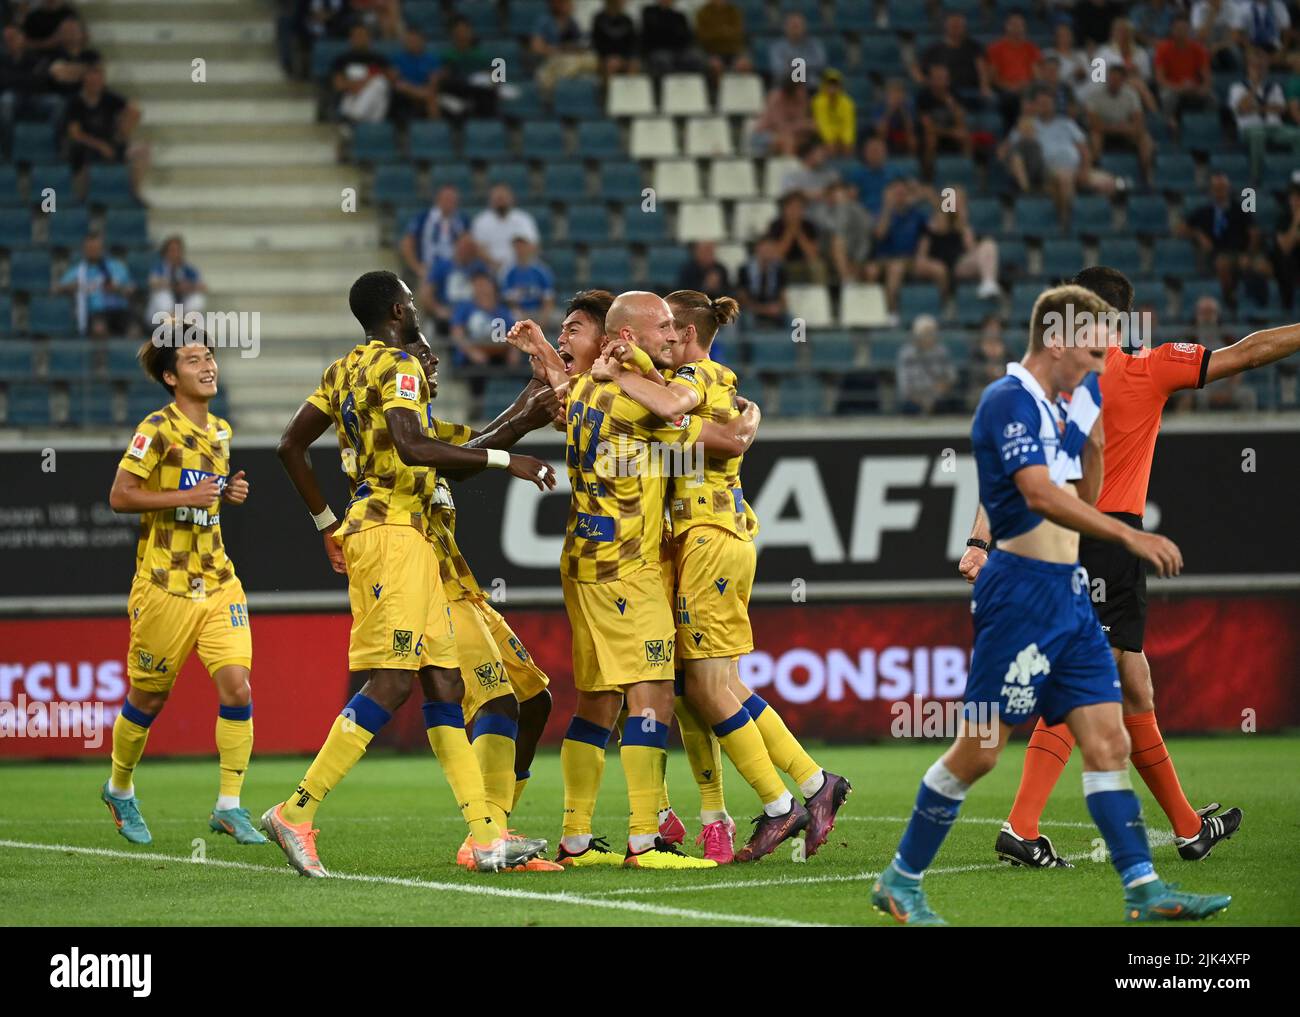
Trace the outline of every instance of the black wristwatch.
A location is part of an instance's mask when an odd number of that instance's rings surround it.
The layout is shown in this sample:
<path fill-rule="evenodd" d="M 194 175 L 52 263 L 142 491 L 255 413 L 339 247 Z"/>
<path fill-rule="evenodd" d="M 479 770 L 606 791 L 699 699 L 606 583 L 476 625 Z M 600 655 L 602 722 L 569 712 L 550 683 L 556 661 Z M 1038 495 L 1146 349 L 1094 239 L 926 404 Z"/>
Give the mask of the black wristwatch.
<path fill-rule="evenodd" d="M 989 544 L 987 541 L 977 538 L 969 538 L 966 543 L 966 547 L 975 547 L 987 552 L 989 551 Z"/>

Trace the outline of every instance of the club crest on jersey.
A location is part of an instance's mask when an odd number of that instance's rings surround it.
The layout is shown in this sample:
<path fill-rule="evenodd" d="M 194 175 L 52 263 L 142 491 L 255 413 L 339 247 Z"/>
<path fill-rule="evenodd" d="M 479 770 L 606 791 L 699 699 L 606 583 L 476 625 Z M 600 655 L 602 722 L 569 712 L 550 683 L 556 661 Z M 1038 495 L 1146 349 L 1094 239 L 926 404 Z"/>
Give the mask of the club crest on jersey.
<path fill-rule="evenodd" d="M 491 661 L 478 666 L 474 670 L 482 688 L 488 689 L 498 686 L 506 681 L 504 666 L 500 663 Z"/>
<path fill-rule="evenodd" d="M 139 459 L 143 459 L 146 454 L 151 443 L 151 436 L 138 432 L 134 434 L 128 450 L 128 454 L 133 457 Z"/>
<path fill-rule="evenodd" d="M 413 640 L 413 634 L 411 630 L 394 630 L 393 635 L 393 652 L 404 655 L 411 652 Z"/>
<path fill-rule="evenodd" d="M 398 373 L 396 377 L 396 389 L 398 397 L 417 402 L 419 395 L 419 378 L 414 374 Z"/>
<path fill-rule="evenodd" d="M 138 659 L 140 668 L 145 671 L 154 671 L 154 659 L 152 654 L 142 650 L 138 652 Z"/>

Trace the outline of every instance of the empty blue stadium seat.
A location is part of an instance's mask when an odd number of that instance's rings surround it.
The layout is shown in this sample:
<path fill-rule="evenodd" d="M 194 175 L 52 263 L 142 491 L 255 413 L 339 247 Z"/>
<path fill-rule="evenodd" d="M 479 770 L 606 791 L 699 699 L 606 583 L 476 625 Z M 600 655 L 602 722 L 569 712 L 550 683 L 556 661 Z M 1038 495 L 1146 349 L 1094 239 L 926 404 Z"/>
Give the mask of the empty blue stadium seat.
<path fill-rule="evenodd" d="M 568 210 L 567 218 L 568 224 L 568 238 L 571 242 L 590 245 L 607 243 L 610 239 L 611 229 L 608 213 L 603 207 L 587 205 L 573 205 Z"/>
<path fill-rule="evenodd" d="M 61 209 L 55 213 L 43 216 L 47 224 L 49 242 L 52 246 L 64 248 L 79 248 L 90 227 L 89 212 L 84 208 L 72 206 Z"/>
<path fill-rule="evenodd" d="M 1067 278 L 1076 274 L 1083 265 L 1084 256 L 1082 246 L 1077 240 L 1058 238 L 1049 238 L 1043 241 L 1042 258 L 1042 273 L 1050 278 Z"/>
<path fill-rule="evenodd" d="M 13 381 L 29 378 L 34 373 L 32 344 L 26 341 L 9 338 L 5 342 L 0 344 L 0 380 Z M 0 310 L 7 310 L 8 298 L 0 298 Z"/>
<path fill-rule="evenodd" d="M 462 146 L 464 159 L 492 161 L 511 157 L 506 128 L 502 122 L 495 120 L 469 120 L 465 127 Z"/>
<path fill-rule="evenodd" d="M 543 170 L 542 196 L 545 200 L 567 203 L 582 202 L 587 200 L 587 189 L 586 172 L 581 163 L 547 163 Z"/>
<path fill-rule="evenodd" d="M 963 187 L 969 192 L 975 188 L 978 179 L 974 161 L 968 157 L 959 155 L 941 155 L 936 158 L 933 185 L 940 190 L 947 187 Z"/>
<path fill-rule="evenodd" d="M 956 315 L 958 322 L 967 327 L 976 326 L 982 323 L 985 318 L 992 314 L 998 313 L 1000 309 L 1000 301 L 995 298 L 980 298 L 975 286 L 962 285 L 957 288 L 956 295 Z"/>
<path fill-rule="evenodd" d="M 819 379 L 804 375 L 780 377 L 777 388 L 777 415 L 787 417 L 820 416 L 825 412 L 826 396 L 826 389 Z"/>
<path fill-rule="evenodd" d="M 23 207 L 0 207 L 0 245 L 9 248 L 20 248 L 28 246 L 32 240 L 32 217 L 30 211 Z"/>
<path fill-rule="evenodd" d="M 445 186 L 455 187 L 463 197 L 469 193 L 472 188 L 473 176 L 469 167 L 463 163 L 457 162 L 444 162 L 432 166 L 430 174 L 430 183 L 432 191 L 436 194 L 439 189 Z"/>
<path fill-rule="evenodd" d="M 505 184 L 511 188 L 517 199 L 522 199 L 531 193 L 532 189 L 529 168 L 524 164 L 513 161 L 489 165 L 485 178 L 488 187 L 498 184 Z"/>
<path fill-rule="evenodd" d="M 630 243 L 655 244 L 666 242 L 669 238 L 666 211 L 657 207 L 653 212 L 643 211 L 640 204 L 624 207 L 623 218 L 625 237 Z"/>
<path fill-rule="evenodd" d="M 541 93 L 535 84 L 528 81 L 512 83 L 515 90 L 509 97 L 504 97 L 500 107 L 503 115 L 513 120 L 526 124 L 531 121 L 548 115 Z"/>
<path fill-rule="evenodd" d="M 1163 191 L 1183 194 L 1196 189 L 1196 163 L 1194 158 L 1189 152 L 1164 150 L 1158 153 L 1156 178 L 1152 185 Z"/>
<path fill-rule="evenodd" d="M 970 225 L 977 236 L 997 235 L 1002 230 L 1002 208 L 1000 202 L 995 198 L 970 198 L 968 205 Z"/>
<path fill-rule="evenodd" d="M 1167 236 L 1169 230 L 1169 219 L 1168 208 L 1164 198 L 1159 195 L 1130 195 L 1127 205 L 1127 227 L 1136 234 L 1157 237 Z M 1161 171 L 1162 175 L 1164 168 L 1162 164 Z"/>
<path fill-rule="evenodd" d="M 1231 183 L 1239 188 L 1246 185 L 1249 181 L 1250 170 L 1248 157 L 1245 153 L 1224 151 L 1211 152 L 1210 161 L 1211 172 L 1222 172 L 1227 174 Z"/>
<path fill-rule="evenodd" d="M 624 152 L 617 123 L 607 120 L 584 120 L 577 125 L 577 153 L 580 158 L 602 161 L 624 158 Z"/>
<path fill-rule="evenodd" d="M 1221 288 L 1217 280 L 1213 279 L 1201 279 L 1183 279 L 1179 292 L 1180 320 L 1191 321 L 1194 317 L 1196 302 L 1203 296 L 1211 296 L 1219 303 L 1221 311 L 1225 308 Z"/>
<path fill-rule="evenodd" d="M 577 279 L 577 254 L 573 247 L 559 245 L 546 245 L 544 249 L 544 260 L 551 269 L 555 277 L 559 303 L 563 304 L 568 293 L 576 287 Z"/>
<path fill-rule="evenodd" d="M 392 123 L 359 123 L 354 125 L 351 146 L 352 157 L 355 161 L 373 164 L 393 162 L 400 158 L 395 132 Z"/>
<path fill-rule="evenodd" d="M 814 331 L 807 334 L 807 343 L 811 365 L 815 367 L 838 372 L 848 370 L 854 366 L 859 345 L 851 333 L 839 331 Z"/>
<path fill-rule="evenodd" d="M 106 367 L 111 380 L 135 380 L 142 371 L 136 358 L 138 344 L 128 341 L 110 341 L 107 350 Z"/>
<path fill-rule="evenodd" d="M 630 255 L 625 245 L 616 246 L 592 248 L 588 260 L 588 282 L 591 286 L 609 289 L 618 292 L 625 286 L 626 280 L 632 276 L 632 268 Z"/>
<path fill-rule="evenodd" d="M 942 305 L 940 294 L 936 286 L 927 283 L 904 285 L 900 290 L 898 307 L 899 315 L 905 323 L 910 323 L 918 314 L 931 314 L 937 318 L 941 315 Z"/>
<path fill-rule="evenodd" d="M 13 165 L 0 164 L 0 207 L 18 206 L 21 202 L 21 195 L 19 194 L 17 169 Z"/>
<path fill-rule="evenodd" d="M 1022 196 L 1015 201 L 1014 210 L 1014 228 L 1026 236 L 1037 237 L 1059 234 L 1059 222 L 1054 204 L 1049 198 L 1032 196 Z"/>
<path fill-rule="evenodd" d="M 91 164 L 88 173 L 88 200 L 93 204 L 106 207 L 132 206 L 137 204 L 132 188 L 129 168 L 122 164 Z"/>
<path fill-rule="evenodd" d="M 756 331 L 750 334 L 748 363 L 750 367 L 756 371 L 764 373 L 779 371 L 787 371 L 798 366 L 802 344 L 793 342 L 790 332 L 785 331 Z"/>
<path fill-rule="evenodd" d="M 522 154 L 525 159 L 540 161 L 563 160 L 566 156 L 563 126 L 558 121 L 552 120 L 537 120 L 524 123 L 522 127 Z"/>
<path fill-rule="evenodd" d="M 415 169 L 407 164 L 381 165 L 376 169 L 374 177 L 373 196 L 376 203 L 383 205 L 413 204 L 419 200 L 420 194 Z"/>
<path fill-rule="evenodd" d="M 91 348 L 87 342 L 65 339 L 60 339 L 49 344 L 47 352 L 47 369 L 48 377 L 54 380 L 88 380 L 92 372 Z"/>
<path fill-rule="evenodd" d="M 74 315 L 73 304 L 70 297 L 59 295 L 32 296 L 28 311 L 28 325 L 27 330 L 30 335 L 57 337 L 73 335 L 77 333 L 77 323 Z"/>
<path fill-rule="evenodd" d="M 50 163 L 59 158 L 55 128 L 52 123 L 19 121 L 14 124 L 12 142 L 13 161 L 17 163 Z"/>
<path fill-rule="evenodd" d="M 1098 258 L 1101 264 L 1117 269 L 1131 278 L 1141 274 L 1142 270 L 1141 252 L 1137 240 L 1132 237 L 1111 237 L 1100 240 Z"/>
<path fill-rule="evenodd" d="M 1189 113 L 1184 114 L 1181 119 L 1181 134 L 1183 147 L 1193 151 L 1212 152 L 1217 150 L 1229 141 L 1222 127 L 1217 113 Z"/>
<path fill-rule="evenodd" d="M 10 426 L 44 426 L 50 424 L 51 414 L 48 387 L 42 384 L 20 383 L 12 383 L 7 386 L 7 410 L 5 423 Z"/>
<path fill-rule="evenodd" d="M 553 109 L 555 114 L 564 118 L 580 120 L 599 119 L 605 115 L 596 81 L 588 78 L 572 78 L 557 81 L 553 97 Z"/>
<path fill-rule="evenodd" d="M 1156 274 L 1164 278 L 1181 278 L 1194 275 L 1197 271 L 1197 260 L 1191 241 L 1183 238 L 1169 237 L 1157 240 L 1154 246 L 1153 264 Z"/>
<path fill-rule="evenodd" d="M 10 288 L 15 291 L 37 293 L 47 293 L 51 283 L 52 260 L 49 252 L 45 250 L 24 249 L 12 251 L 10 258 Z"/>
<path fill-rule="evenodd" d="M 624 203 L 641 201 L 644 182 L 640 168 L 634 161 L 604 162 L 600 168 L 600 177 L 599 194 L 602 200 Z"/>
<path fill-rule="evenodd" d="M 104 230 L 108 244 L 114 247 L 143 247 L 149 243 L 147 224 L 147 214 L 143 209 L 129 208 L 114 208 L 107 211 L 105 215 Z"/>
<path fill-rule="evenodd" d="M 71 423 L 85 427 L 110 425 L 114 423 L 113 414 L 113 393 L 110 386 L 93 382 L 74 383 L 70 388 L 69 410 Z"/>
<path fill-rule="evenodd" d="M 664 245 L 650 248 L 648 253 L 647 278 L 650 285 L 658 287 L 675 287 L 682 269 L 691 256 L 685 247 L 674 245 Z"/>
<path fill-rule="evenodd" d="M 454 159 L 456 154 L 451 130 L 447 122 L 422 120 L 413 122 L 408 129 L 407 142 L 409 156 L 418 161 L 437 161 Z"/>
<path fill-rule="evenodd" d="M 43 163 L 32 167 L 29 178 L 28 193 L 29 202 L 34 205 L 39 205 L 43 200 L 43 194 L 47 189 L 53 192 L 56 202 L 56 209 L 82 203 L 75 192 L 71 170 L 64 164 Z"/>
<path fill-rule="evenodd" d="M 1108 198 L 1102 195 L 1086 194 L 1077 196 L 1072 209 L 1071 222 L 1072 231 L 1075 235 L 1095 237 L 1104 237 L 1114 232 L 1114 211 Z"/>

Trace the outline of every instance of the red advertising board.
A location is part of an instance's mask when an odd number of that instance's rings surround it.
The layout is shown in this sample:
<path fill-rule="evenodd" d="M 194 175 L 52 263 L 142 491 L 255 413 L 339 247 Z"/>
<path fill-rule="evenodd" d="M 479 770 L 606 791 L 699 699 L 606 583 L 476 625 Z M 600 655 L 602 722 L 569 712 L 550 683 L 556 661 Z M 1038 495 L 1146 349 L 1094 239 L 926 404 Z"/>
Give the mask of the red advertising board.
<path fill-rule="evenodd" d="M 764 605 L 752 608 L 757 650 L 741 660 L 741 679 L 780 709 L 793 730 L 805 737 L 852 741 L 889 736 L 895 702 L 961 697 L 970 653 L 969 607 L 964 601 L 890 603 Z M 1147 640 L 1162 729 L 1167 733 L 1238 729 L 1248 720 L 1261 732 L 1300 725 L 1300 597 L 1199 597 L 1152 601 Z M 110 727 L 125 694 L 126 619 L 0 620 L 0 757 L 63 757 L 107 753 Z M 343 615 L 260 615 L 253 616 L 256 750 L 265 754 L 314 752 L 350 691 L 345 659 L 349 620 Z M 149 754 L 210 754 L 217 701 L 197 659 L 184 667 L 165 712 L 151 730 Z M 562 610 L 506 610 L 509 622 L 551 678 L 555 704 L 546 740 L 560 740 L 573 706 L 568 622 Z M 104 704 L 100 737 L 83 729 L 74 737 L 47 737 L 43 728 L 53 703 L 79 705 L 87 722 L 96 719 L 86 707 Z M 377 743 L 427 750 L 416 693 Z"/>

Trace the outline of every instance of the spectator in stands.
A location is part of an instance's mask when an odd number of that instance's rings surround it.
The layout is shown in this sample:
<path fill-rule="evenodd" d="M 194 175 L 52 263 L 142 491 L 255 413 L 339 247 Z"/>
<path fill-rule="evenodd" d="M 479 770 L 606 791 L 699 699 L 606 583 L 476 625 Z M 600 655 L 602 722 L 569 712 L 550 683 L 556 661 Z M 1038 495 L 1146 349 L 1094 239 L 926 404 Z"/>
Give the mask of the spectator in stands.
<path fill-rule="evenodd" d="M 1202 109 L 1215 104 L 1209 52 L 1191 33 L 1190 19 L 1179 11 L 1172 18 L 1170 36 L 1159 42 L 1155 52 L 1155 74 L 1161 107 L 1172 129 L 1176 130 L 1183 111 L 1188 108 Z"/>
<path fill-rule="evenodd" d="M 1100 159 L 1103 151 L 1118 148 L 1136 150 L 1143 174 L 1148 183 L 1152 181 L 1155 146 L 1146 124 L 1142 100 L 1138 92 L 1129 82 L 1129 72 L 1123 64 L 1117 63 L 1109 67 L 1105 83 L 1097 85 L 1088 94 L 1083 103 L 1093 158 Z"/>
<path fill-rule="evenodd" d="M 806 20 L 801 13 L 791 12 L 784 17 L 782 37 L 774 41 L 769 48 L 768 67 L 771 82 L 775 84 L 789 80 L 804 81 L 812 88 L 817 85 L 828 62 L 825 47 L 820 40 L 809 35 Z"/>
<path fill-rule="evenodd" d="M 591 41 L 605 77 L 615 74 L 638 73 L 640 66 L 638 58 L 639 42 L 635 23 L 624 10 L 625 0 L 605 0 L 603 8 L 594 15 L 591 30 Z"/>
<path fill-rule="evenodd" d="M 79 90 L 87 67 L 102 61 L 99 52 L 86 46 L 86 34 L 82 22 L 76 18 L 68 18 L 61 22 L 56 32 L 58 45 L 44 54 L 49 58 L 48 70 L 50 89 L 61 96 L 68 97 Z"/>
<path fill-rule="evenodd" d="M 489 207 L 476 215 L 471 226 L 471 232 L 481 252 L 498 271 L 503 271 L 513 263 L 514 256 L 513 243 L 516 236 L 526 237 L 533 244 L 540 244 L 540 236 L 536 221 L 530 213 L 515 206 L 513 191 L 507 184 L 495 184 L 489 194 Z"/>
<path fill-rule="evenodd" d="M 310 64 L 312 51 L 316 42 L 323 38 L 342 38 L 346 36 L 350 15 L 347 0 L 280 0 L 280 12 L 276 22 L 277 47 L 280 64 L 287 76 L 302 78 Z"/>
<path fill-rule="evenodd" d="M 997 315 L 992 313 L 982 321 L 979 337 L 975 345 L 967 374 L 967 385 L 966 408 L 973 412 L 987 386 L 1005 375 L 1007 363 L 1013 359 L 1004 339 L 1002 319 Z"/>
<path fill-rule="evenodd" d="M 824 257 L 835 269 L 838 282 L 845 283 L 860 280 L 864 275 L 871 248 L 873 217 L 854 197 L 851 186 L 843 182 L 837 182 L 827 189 L 825 200 L 813 210 L 812 215 L 822 237 Z"/>
<path fill-rule="evenodd" d="M 349 32 L 349 49 L 339 55 L 334 61 L 331 75 L 339 114 L 344 120 L 354 123 L 380 123 L 387 119 L 390 105 L 395 72 L 387 58 L 373 48 L 370 30 L 364 24 L 356 23 Z"/>
<path fill-rule="evenodd" d="M 793 155 L 802 143 L 815 135 L 815 126 L 811 113 L 811 104 L 806 84 L 783 78 L 780 84 L 768 93 L 763 111 L 750 126 L 748 138 L 749 150 L 756 155 Z"/>
<path fill-rule="evenodd" d="M 60 45 L 59 30 L 66 20 L 77 18 L 77 14 L 71 5 L 61 0 L 39 0 L 31 5 L 22 21 L 21 27 L 29 49 L 37 52 L 54 49 Z"/>
<path fill-rule="evenodd" d="M 1122 15 L 1125 5 L 1114 0 L 1077 0 L 1073 10 L 1073 24 L 1075 36 L 1082 45 L 1091 52 L 1096 47 L 1103 45 L 1110 39 L 1113 22 Z"/>
<path fill-rule="evenodd" d="M 439 188 L 433 204 L 430 208 L 412 217 L 407 223 L 398 249 L 408 269 L 419 279 L 426 279 L 437 261 L 451 261 L 456 243 L 469 229 L 468 219 L 459 207 L 460 201 L 459 193 L 454 186 L 446 185 Z"/>
<path fill-rule="evenodd" d="M 1260 179 L 1265 148 L 1270 142 L 1290 147 L 1293 164 L 1300 161 L 1300 126 L 1286 123 L 1287 103 L 1282 87 L 1277 81 L 1270 79 L 1267 53 L 1258 47 L 1251 47 L 1247 54 L 1245 77 L 1231 86 L 1228 92 L 1227 103 L 1235 118 L 1239 137 L 1244 141 L 1250 154 L 1250 169 L 1252 183 Z"/>
<path fill-rule="evenodd" d="M 977 238 L 971 226 L 968 211 L 969 205 L 964 188 L 954 188 L 952 211 L 946 211 L 943 205 L 935 209 L 919 241 L 914 270 L 916 276 L 936 283 L 945 296 L 952 295 L 955 280 L 979 278 L 978 296 L 987 299 L 1000 296 L 998 281 L 999 254 L 996 240 L 991 237 Z"/>
<path fill-rule="evenodd" d="M 91 232 L 83 239 L 81 259 L 69 265 L 53 291 L 74 296 L 79 332 L 94 336 L 122 335 L 133 331 L 138 326 L 131 313 L 131 301 L 136 289 L 126 265 L 118 259 L 106 256 L 102 234 Z"/>
<path fill-rule="evenodd" d="M 1027 97 L 1028 115 L 1022 116 L 1016 127 L 999 149 L 1000 155 L 1023 194 L 1045 191 L 1054 200 L 1062 226 L 1069 226 L 1075 194 L 1078 189 L 1094 190 L 1109 196 L 1127 187 L 1127 181 L 1093 167 L 1085 134 L 1074 121 L 1058 114 L 1054 97 L 1047 89 L 1037 88 Z"/>
<path fill-rule="evenodd" d="M 492 363 L 517 364 L 520 359 L 519 351 L 505 340 L 505 335 L 514 322 L 509 309 L 503 302 L 496 283 L 490 274 L 480 273 L 472 278 L 472 299 L 457 303 L 452 311 L 450 335 L 453 346 L 453 362 L 457 364 L 486 365 Z"/>
<path fill-rule="evenodd" d="M 1193 210 L 1179 230 L 1205 257 L 1218 277 L 1225 304 L 1235 312 L 1237 308 L 1237 284 L 1241 281 L 1254 302 L 1261 305 L 1267 303 L 1268 276 L 1272 270 L 1267 258 L 1261 251 L 1260 232 L 1253 224 L 1254 215 L 1243 211 L 1240 200 L 1232 191 L 1228 175 L 1217 171 L 1210 179 L 1210 202 Z"/>
<path fill-rule="evenodd" d="M 985 53 L 991 83 L 996 91 L 1005 129 L 1009 129 L 1019 115 L 1021 96 L 1035 80 L 1037 66 L 1042 56 L 1038 47 L 1027 35 L 1025 16 L 1017 10 L 1007 16 L 1004 25 L 1004 35 L 986 48 Z"/>
<path fill-rule="evenodd" d="M 184 243 L 180 235 L 172 235 L 162 242 L 158 260 L 151 269 L 149 278 L 150 294 L 147 318 L 153 324 L 162 324 L 160 314 L 179 318 L 190 312 L 201 312 L 205 309 L 207 286 L 198 270 L 185 259 Z"/>
<path fill-rule="evenodd" d="M 4 50 L 0 55 L 0 148 L 8 152 L 13 122 L 17 119 L 34 119 L 48 122 L 60 118 L 62 100 L 50 91 L 54 84 L 49 71 L 51 61 L 48 56 L 29 50 L 22 30 L 15 25 L 8 25 L 3 29 Z"/>
<path fill-rule="evenodd" d="M 1291 26 L 1287 5 L 1281 0 L 1235 0 L 1230 12 L 1231 25 L 1238 47 L 1244 50 L 1257 47 L 1269 53 L 1281 53 L 1284 41 Z"/>
<path fill-rule="evenodd" d="M 938 339 L 938 323 L 932 315 L 922 314 L 916 317 L 912 326 L 912 338 L 899 350 L 896 366 L 899 412 L 908 415 L 926 415 L 959 411 L 961 407 L 953 395 L 957 380 L 957 373 L 946 348 Z"/>
<path fill-rule="evenodd" d="M 1253 411 L 1258 407 L 1255 390 L 1245 383 L 1245 375 L 1237 374 L 1230 377 L 1209 383 L 1197 390 L 1180 393 L 1173 409 L 1180 412 L 1194 408 L 1200 411 L 1246 410 Z M 1212 296 L 1204 295 L 1197 299 L 1194 310 L 1193 341 L 1211 351 L 1223 348 L 1237 341 L 1233 331 L 1221 321 L 1219 302 Z"/>
<path fill-rule="evenodd" d="M 1107 44 L 1094 51 L 1094 59 L 1102 59 L 1108 78 L 1110 69 L 1122 65 L 1128 72 L 1127 82 L 1137 93 L 1145 109 L 1155 112 L 1158 108 L 1148 84 L 1152 77 L 1152 64 L 1150 55 L 1147 50 L 1138 44 L 1132 23 L 1124 18 L 1117 18 L 1113 23 L 1111 37 Z M 1096 91 L 1102 86 L 1098 82 L 1091 91 Z"/>
<path fill-rule="evenodd" d="M 821 256 L 818 229 L 808 213 L 808 202 L 801 192 L 793 191 L 781 197 L 779 215 L 769 226 L 766 236 L 775 242 L 776 257 L 784 264 L 788 276 L 792 281 L 822 283 L 826 282 L 826 268 Z"/>
<path fill-rule="evenodd" d="M 1074 90 L 1061 79 L 1060 62 L 1055 52 L 1049 52 L 1040 62 L 1037 69 L 1038 79 L 1038 87 L 1053 96 L 1056 108 L 1062 111 L 1073 120 L 1077 115 L 1078 106 Z"/>
<path fill-rule="evenodd" d="M 853 99 L 844 91 L 842 74 L 834 68 L 829 68 L 823 73 L 820 87 L 812 101 L 812 111 L 819 137 L 834 156 L 849 156 L 856 149 L 856 108 Z"/>
<path fill-rule="evenodd" d="M 1290 53 L 1288 58 L 1290 73 L 1284 86 L 1284 95 L 1287 101 L 1288 116 L 1291 122 L 1300 124 L 1300 48 Z"/>
<path fill-rule="evenodd" d="M 912 67 L 912 74 L 918 85 L 927 82 L 930 67 L 938 62 L 948 69 L 949 86 L 963 105 L 969 109 L 979 107 L 993 98 L 988 66 L 981 46 L 968 35 L 965 16 L 956 13 L 945 16 L 943 35 L 940 40 L 929 47 L 922 53 L 919 64 Z"/>
<path fill-rule="evenodd" d="M 872 135 L 883 140 L 890 154 L 909 156 L 917 152 L 917 134 L 913 102 L 904 79 L 893 77 L 886 80 L 883 101 L 875 107 L 870 117 Z"/>
<path fill-rule="evenodd" d="M 425 36 L 416 27 L 408 26 L 402 36 L 402 50 L 394 61 L 395 73 L 392 82 L 394 92 L 393 107 L 395 117 L 400 123 L 415 118 L 438 118 L 440 114 L 438 99 L 438 72 L 442 63 L 437 54 L 428 48 Z"/>
<path fill-rule="evenodd" d="M 1181 6 L 1177 7 L 1168 0 L 1146 0 L 1132 8 L 1129 15 L 1138 38 L 1145 46 L 1152 47 L 1159 41 L 1170 36 L 1175 17 L 1186 12 Z"/>
<path fill-rule="evenodd" d="M 1289 314 L 1295 309 L 1295 294 L 1297 283 L 1300 279 L 1300 184 L 1294 183 L 1288 188 L 1286 206 L 1280 211 L 1274 238 L 1273 261 L 1282 306 Z"/>
<path fill-rule="evenodd" d="M 866 274 L 868 281 L 884 281 L 890 327 L 897 325 L 898 295 L 904 279 L 915 272 L 916 253 L 937 197 L 933 190 L 911 179 L 896 179 L 886 186 L 881 209 L 873 230 L 874 247 L 873 257 Z"/>
<path fill-rule="evenodd" d="M 1075 100 L 1079 100 L 1084 92 L 1092 85 L 1091 66 L 1087 53 L 1076 45 L 1073 29 L 1068 21 L 1057 22 L 1054 31 L 1052 48 L 1048 50 L 1046 56 L 1054 56 L 1059 64 L 1061 81 L 1073 91 Z M 1068 109 L 1070 104 L 1060 104 L 1058 108 L 1063 110 Z"/>
<path fill-rule="evenodd" d="M 127 163 L 130 169 L 132 189 L 137 193 L 140 180 L 146 168 L 148 148 L 132 139 L 140 119 L 140 111 L 134 103 L 106 87 L 104 65 L 99 62 L 85 66 L 80 90 L 68 99 L 65 114 L 65 134 L 71 166 L 78 172 L 91 163 Z"/>
<path fill-rule="evenodd" d="M 882 207 L 884 194 L 888 185 L 902 175 L 898 167 L 887 163 L 887 151 L 884 141 L 878 137 L 870 137 L 863 145 L 863 164 L 846 173 L 847 182 L 855 187 L 859 201 L 874 216 L 878 216 Z"/>
<path fill-rule="evenodd" d="M 648 68 L 653 75 L 675 72 L 698 72 L 704 69 L 705 61 L 696 47 L 691 26 L 686 16 L 674 7 L 675 0 L 657 0 L 643 9 L 640 36 L 642 49 Z"/>
<path fill-rule="evenodd" d="M 1237 43 L 1234 33 L 1234 0 L 1196 0 L 1191 9 L 1191 24 L 1194 35 L 1209 51 L 1213 68 L 1224 70 L 1237 70 L 1241 65 L 1236 54 Z"/>
<path fill-rule="evenodd" d="M 926 84 L 919 92 L 916 99 L 917 117 L 920 125 L 921 147 L 920 157 L 923 174 L 927 179 L 933 176 L 936 155 L 940 152 L 958 152 L 969 157 L 973 155 L 973 144 L 964 109 L 949 86 L 949 73 L 946 64 L 935 62 L 928 67 Z"/>
<path fill-rule="evenodd" d="M 716 245 L 709 241 L 698 241 L 691 246 L 691 259 L 682 267 L 678 279 L 677 288 L 700 291 L 714 297 L 726 295 L 730 287 L 728 269 L 716 258 Z"/>
<path fill-rule="evenodd" d="M 697 41 L 708 61 L 710 74 L 716 79 L 725 71 L 751 72 L 754 66 L 748 54 L 743 12 L 739 6 L 730 0 L 708 0 L 696 10 L 695 31 Z"/>
<path fill-rule="evenodd" d="M 741 302 L 747 312 L 752 315 L 756 324 L 764 326 L 789 327 L 785 295 L 786 275 L 775 241 L 769 237 L 761 237 L 756 243 L 753 256 L 741 269 L 739 283 Z"/>
<path fill-rule="evenodd" d="M 513 238 L 514 262 L 501 276 L 501 290 L 513 320 L 528 318 L 535 320 L 544 328 L 558 324 L 555 312 L 556 306 L 555 280 L 553 271 L 538 258 L 537 245 L 526 235 L 521 234 Z"/>
<path fill-rule="evenodd" d="M 451 45 L 442 51 L 439 84 L 440 106 L 449 116 L 459 119 L 467 117 L 487 118 L 494 116 L 497 108 L 497 89 L 492 79 L 491 58 L 485 49 L 478 44 L 471 25 L 464 17 L 455 17 L 450 25 Z"/>
<path fill-rule="evenodd" d="M 827 190 L 838 178 L 835 170 L 827 165 L 828 155 L 827 148 L 815 138 L 807 138 L 800 146 L 797 153 L 800 164 L 785 174 L 780 181 L 779 193 L 783 195 L 793 192 L 801 193 L 808 203 L 813 204 L 823 201 Z"/>
<path fill-rule="evenodd" d="M 471 234 L 467 232 L 456 238 L 450 259 L 433 258 L 419 288 L 420 303 L 434 318 L 442 332 L 448 331 L 454 307 L 473 300 L 473 277 L 483 274 L 490 274 L 491 268 L 482 258 Z"/>
<path fill-rule="evenodd" d="M 531 52 L 541 60 L 536 72 L 536 79 L 542 90 L 549 95 L 558 80 L 597 74 L 599 63 L 596 54 L 590 51 L 573 13 L 573 0 L 549 0 L 549 12 L 539 18 L 530 41 Z"/>

